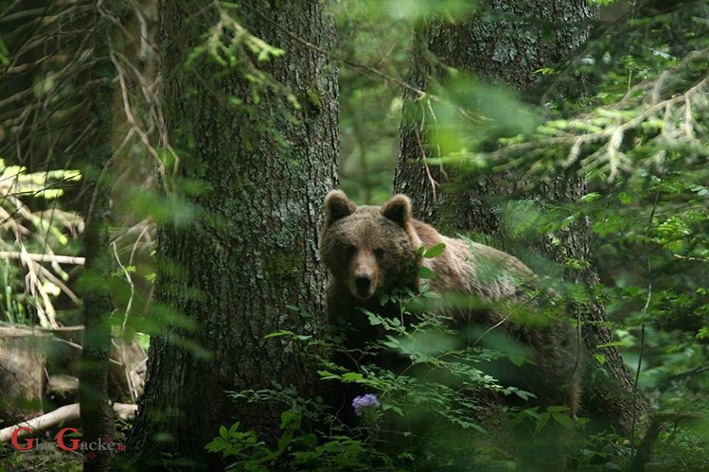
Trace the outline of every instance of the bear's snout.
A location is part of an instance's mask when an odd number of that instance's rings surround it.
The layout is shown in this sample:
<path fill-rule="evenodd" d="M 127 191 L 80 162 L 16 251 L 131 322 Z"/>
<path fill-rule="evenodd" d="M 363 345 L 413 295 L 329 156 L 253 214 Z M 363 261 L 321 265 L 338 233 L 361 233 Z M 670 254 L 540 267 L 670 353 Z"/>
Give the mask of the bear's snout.
<path fill-rule="evenodd" d="M 362 298 L 366 298 L 371 295 L 370 291 L 371 291 L 372 282 L 370 277 L 366 275 L 362 275 L 355 277 L 355 283 L 356 295 Z"/>
<path fill-rule="evenodd" d="M 352 262 L 352 266 L 350 282 L 350 290 L 354 296 L 362 300 L 367 299 L 372 296 L 376 292 L 378 285 L 378 272 L 379 268 L 376 259 L 370 250 L 359 250 L 355 255 Z"/>

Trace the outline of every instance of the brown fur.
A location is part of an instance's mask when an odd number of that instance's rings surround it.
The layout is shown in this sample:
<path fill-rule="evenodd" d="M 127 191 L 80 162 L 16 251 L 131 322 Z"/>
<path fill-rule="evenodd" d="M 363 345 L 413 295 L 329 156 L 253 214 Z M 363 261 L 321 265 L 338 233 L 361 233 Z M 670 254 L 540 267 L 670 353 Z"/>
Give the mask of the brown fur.
<path fill-rule="evenodd" d="M 487 246 L 442 236 L 433 227 L 412 218 L 410 201 L 405 195 L 396 195 L 382 206 L 355 206 L 342 191 L 330 191 L 325 200 L 325 222 L 320 241 L 320 252 L 331 275 L 327 301 L 329 322 L 336 323 L 342 318 L 353 326 L 356 334 L 348 337 L 347 348 L 357 348 L 381 335 L 368 321 L 358 308 L 363 308 L 384 316 L 399 316 L 399 306 L 380 304 L 378 295 L 397 287 L 417 288 L 422 282 L 417 276 L 418 267 L 426 266 L 436 274 L 429 282 L 431 289 L 440 293 L 460 293 L 473 295 L 480 301 L 474 308 L 463 310 L 456 308 L 452 314 L 455 323 L 460 329 L 472 325 L 483 327 L 482 333 L 473 342 L 477 343 L 494 330 L 503 330 L 507 336 L 532 351 L 533 362 L 514 372 L 525 380 L 519 386 L 536 394 L 539 406 L 568 405 L 573 415 L 576 410 L 580 387 L 576 368 L 577 344 L 574 332 L 569 322 L 538 313 L 536 319 L 539 323 L 533 326 L 517 321 L 515 314 L 537 305 L 523 288 L 533 285 L 534 275 L 522 262 L 510 255 Z M 420 246 L 429 248 L 440 243 L 445 243 L 446 250 L 436 258 L 419 258 L 415 253 Z"/>

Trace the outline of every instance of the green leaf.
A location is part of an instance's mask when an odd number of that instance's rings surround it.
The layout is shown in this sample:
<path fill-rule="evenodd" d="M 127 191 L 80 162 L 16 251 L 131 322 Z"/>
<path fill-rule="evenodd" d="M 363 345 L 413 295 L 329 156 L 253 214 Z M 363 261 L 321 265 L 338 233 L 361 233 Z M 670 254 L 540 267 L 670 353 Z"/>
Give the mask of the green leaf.
<path fill-rule="evenodd" d="M 309 433 L 302 436 L 301 440 L 304 445 L 309 448 L 313 448 L 317 445 L 318 441 L 317 436 L 313 433 Z"/>
<path fill-rule="evenodd" d="M 387 404 L 383 404 L 382 406 L 382 410 L 385 411 L 391 410 L 392 411 L 398 415 L 403 417 L 404 415 L 402 408 L 395 405 Z"/>
<path fill-rule="evenodd" d="M 381 317 L 375 314 L 368 311 L 367 310 L 366 314 L 369 320 L 369 323 L 373 326 L 383 325 L 383 321 Z"/>
<path fill-rule="evenodd" d="M 700 328 L 696 336 L 698 340 L 701 340 L 709 338 L 709 327 L 703 327 L 701 328 Z"/>
<path fill-rule="evenodd" d="M 536 422 L 535 433 L 536 434 L 538 434 L 547 424 L 551 418 L 551 413 L 547 413 L 540 415 L 538 421 Z"/>
<path fill-rule="evenodd" d="M 341 379 L 341 376 L 337 374 L 330 372 L 326 370 L 318 370 L 317 373 L 323 380 L 337 380 Z"/>
<path fill-rule="evenodd" d="M 529 392 L 522 390 L 515 390 L 514 393 L 519 397 L 526 401 L 532 399 L 536 398 L 536 395 L 533 394 Z"/>
<path fill-rule="evenodd" d="M 287 330 L 278 330 L 280 331 L 273 332 L 268 334 L 264 336 L 264 339 L 266 339 L 283 336 L 294 336 L 294 332 Z"/>
<path fill-rule="evenodd" d="M 600 198 L 600 193 L 596 192 L 591 192 L 581 197 L 580 201 L 585 203 L 589 203 L 594 201 Z"/>
<path fill-rule="evenodd" d="M 353 382 L 351 383 L 361 382 L 364 378 L 362 374 L 358 373 L 348 372 L 341 376 L 341 380 L 344 382 Z"/>
<path fill-rule="evenodd" d="M 424 279 L 431 279 L 435 277 L 435 272 L 434 272 L 430 269 L 426 267 L 419 267 L 418 272 L 419 277 L 420 277 Z"/>
<path fill-rule="evenodd" d="M 444 243 L 439 243 L 424 251 L 423 256 L 423 257 L 428 258 L 433 258 L 438 256 L 443 253 L 446 247 Z"/>
<path fill-rule="evenodd" d="M 560 413 L 552 413 L 552 418 L 558 423 L 566 427 L 572 427 L 573 425 L 573 420 L 568 415 Z"/>
<path fill-rule="evenodd" d="M 259 62 L 263 62 L 268 61 L 269 57 L 269 51 L 265 48 L 261 50 L 258 55 L 258 60 Z"/>

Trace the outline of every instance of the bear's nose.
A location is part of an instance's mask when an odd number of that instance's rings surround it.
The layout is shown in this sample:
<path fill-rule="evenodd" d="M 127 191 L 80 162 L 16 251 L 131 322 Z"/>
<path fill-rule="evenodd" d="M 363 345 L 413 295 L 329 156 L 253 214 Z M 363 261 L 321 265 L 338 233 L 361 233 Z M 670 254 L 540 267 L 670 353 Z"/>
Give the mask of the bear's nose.
<path fill-rule="evenodd" d="M 371 284 L 371 280 L 369 276 L 355 276 L 355 285 L 358 295 L 363 296 L 368 296 L 369 294 Z"/>

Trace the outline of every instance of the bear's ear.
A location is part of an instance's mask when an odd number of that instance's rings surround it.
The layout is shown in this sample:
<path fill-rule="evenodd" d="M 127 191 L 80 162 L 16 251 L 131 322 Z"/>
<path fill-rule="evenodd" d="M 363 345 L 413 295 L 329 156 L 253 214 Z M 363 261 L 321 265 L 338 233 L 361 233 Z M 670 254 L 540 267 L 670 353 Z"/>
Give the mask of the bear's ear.
<path fill-rule="evenodd" d="M 409 198 L 402 194 L 397 194 L 390 199 L 387 203 L 382 206 L 381 210 L 381 214 L 388 219 L 398 224 L 399 226 L 404 227 L 408 223 L 411 218 L 411 203 Z"/>
<path fill-rule="evenodd" d="M 356 206 L 348 199 L 345 193 L 339 190 L 334 190 L 329 192 L 325 199 L 324 207 L 325 215 L 325 227 L 329 226 L 333 223 L 352 214 L 356 210 Z"/>

